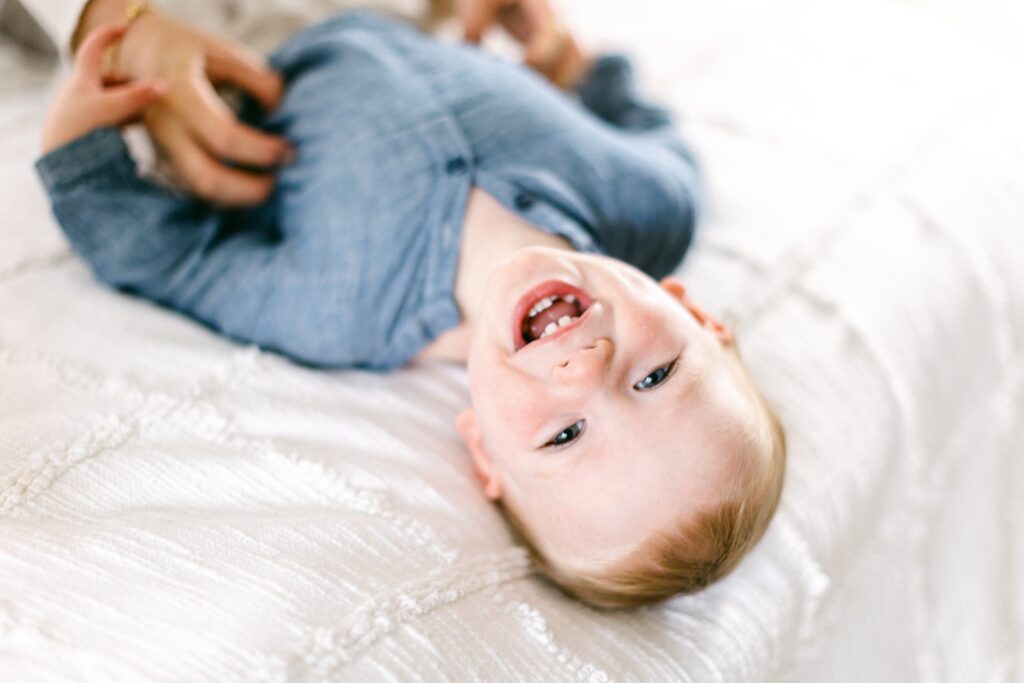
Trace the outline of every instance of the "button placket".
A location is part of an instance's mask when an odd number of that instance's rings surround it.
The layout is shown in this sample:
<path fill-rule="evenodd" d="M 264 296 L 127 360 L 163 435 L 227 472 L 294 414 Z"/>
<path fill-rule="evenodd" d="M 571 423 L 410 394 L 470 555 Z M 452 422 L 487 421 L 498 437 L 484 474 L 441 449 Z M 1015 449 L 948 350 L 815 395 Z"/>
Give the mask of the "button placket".
<path fill-rule="evenodd" d="M 465 173 L 468 167 L 468 165 L 464 157 L 460 155 L 449 159 L 446 163 L 445 168 L 447 173 L 451 175 L 460 175 Z"/>

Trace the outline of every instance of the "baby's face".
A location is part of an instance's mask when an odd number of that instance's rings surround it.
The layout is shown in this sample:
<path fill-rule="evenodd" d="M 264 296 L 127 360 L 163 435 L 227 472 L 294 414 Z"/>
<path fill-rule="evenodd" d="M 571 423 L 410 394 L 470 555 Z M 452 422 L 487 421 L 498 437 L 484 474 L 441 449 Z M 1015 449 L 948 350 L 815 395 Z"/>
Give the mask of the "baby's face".
<path fill-rule="evenodd" d="M 765 426 L 754 395 L 723 335 L 698 320 L 701 313 L 684 294 L 680 283 L 668 277 L 659 284 L 634 267 L 607 257 L 539 247 L 519 251 L 490 277 L 467 363 L 473 407 L 460 414 L 457 423 L 466 440 L 488 496 L 505 500 L 529 527 L 544 554 L 564 567 L 589 567 L 621 557 L 654 532 L 672 528 L 705 507 L 719 502 L 747 459 L 764 457 Z M 558 294 L 566 296 L 538 313 L 536 302 Z"/>

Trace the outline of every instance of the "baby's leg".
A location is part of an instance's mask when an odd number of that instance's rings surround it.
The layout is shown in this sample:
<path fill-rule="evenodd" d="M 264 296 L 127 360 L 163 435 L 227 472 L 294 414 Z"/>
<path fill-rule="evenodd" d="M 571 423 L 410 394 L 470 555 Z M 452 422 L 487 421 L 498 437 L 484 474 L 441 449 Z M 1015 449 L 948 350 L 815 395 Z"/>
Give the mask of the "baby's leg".
<path fill-rule="evenodd" d="M 235 339 L 281 351 L 300 360 L 316 364 L 349 365 L 359 350 L 345 332 L 343 302 L 320 291 L 331 286 L 331 257 L 298 241 L 281 240 L 265 209 L 227 211 L 188 196 L 174 194 L 140 177 L 120 135 L 115 128 L 101 128 L 42 157 L 36 166 L 49 193 L 57 219 L 73 245 L 103 281 L 188 314 Z"/>
<path fill-rule="evenodd" d="M 469 147 L 449 114 L 440 111 L 426 84 L 396 55 L 374 21 L 365 15 L 347 15 L 343 21 L 327 22 L 298 35 L 272 57 L 272 63 L 283 75 L 287 87 L 280 107 L 265 118 L 257 108 L 243 112 L 242 119 L 286 138 L 296 150 L 296 162 L 279 170 L 268 209 L 286 244 L 324 260 L 318 296 L 330 297 L 343 317 L 331 323 L 336 330 L 344 327 L 365 350 L 364 362 L 380 368 L 399 365 L 434 335 L 458 322 L 452 291 L 460 231 L 471 179 L 468 170 Z"/>
<path fill-rule="evenodd" d="M 278 170 L 275 190 L 267 204 L 284 236 L 322 242 L 352 241 L 353 250 L 335 250 L 335 254 L 351 253 L 353 260 L 365 256 L 364 242 L 376 232 L 385 233 L 398 224 L 413 227 L 424 221 L 423 208 L 439 204 L 434 181 L 449 160 L 435 145 L 431 127 L 441 125 L 442 113 L 432 111 L 430 94 L 380 42 L 379 37 L 364 30 L 365 16 L 357 12 L 342 15 L 313 26 L 294 37 L 271 56 L 271 65 L 285 77 L 285 95 L 277 110 L 266 116 L 251 98 L 239 114 L 241 121 L 286 138 L 297 152 L 296 162 Z"/>

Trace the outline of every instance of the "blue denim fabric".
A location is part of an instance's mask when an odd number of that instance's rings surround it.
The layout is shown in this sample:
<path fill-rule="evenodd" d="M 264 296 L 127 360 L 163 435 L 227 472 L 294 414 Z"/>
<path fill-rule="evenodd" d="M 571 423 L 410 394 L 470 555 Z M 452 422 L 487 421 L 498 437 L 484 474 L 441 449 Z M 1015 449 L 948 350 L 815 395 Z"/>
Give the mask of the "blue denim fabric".
<path fill-rule="evenodd" d="M 358 9 L 309 27 L 284 44 L 270 59 L 287 81 L 286 97 L 276 111 L 266 116 L 250 101 L 239 116 L 251 124 L 287 137 L 297 149 L 297 162 L 280 170 L 272 198 L 257 208 L 225 209 L 161 188 L 140 176 L 117 129 L 104 127 L 50 152 L 35 163 L 58 220 L 71 243 L 104 282 L 178 310 L 234 339 L 257 344 L 311 365 L 385 369 L 403 365 L 434 338 L 461 321 L 453 294 L 462 222 L 470 186 L 476 184 L 539 229 L 566 237 L 576 249 L 609 254 L 634 264 L 656 278 L 677 267 L 690 242 L 697 214 L 698 179 L 693 159 L 679 138 L 667 111 L 637 98 L 630 61 L 623 55 L 602 55 L 572 97 L 555 89 L 532 71 L 469 45 L 439 42 L 402 20 Z"/>

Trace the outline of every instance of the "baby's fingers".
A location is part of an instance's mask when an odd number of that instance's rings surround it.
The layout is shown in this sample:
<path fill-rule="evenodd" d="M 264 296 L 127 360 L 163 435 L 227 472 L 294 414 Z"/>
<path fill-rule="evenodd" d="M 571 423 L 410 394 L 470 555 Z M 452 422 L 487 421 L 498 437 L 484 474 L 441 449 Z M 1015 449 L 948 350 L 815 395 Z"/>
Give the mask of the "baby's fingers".
<path fill-rule="evenodd" d="M 145 109 L 165 95 L 168 90 L 167 85 L 160 81 L 146 81 L 105 88 L 101 96 L 102 125 L 122 124 L 139 117 Z"/>
<path fill-rule="evenodd" d="M 108 47 L 121 37 L 125 30 L 125 25 L 110 24 L 98 28 L 89 34 L 79 48 L 75 58 L 75 72 L 76 76 L 91 82 L 100 83 L 102 77 L 104 56 Z"/>

